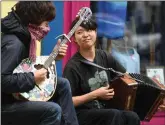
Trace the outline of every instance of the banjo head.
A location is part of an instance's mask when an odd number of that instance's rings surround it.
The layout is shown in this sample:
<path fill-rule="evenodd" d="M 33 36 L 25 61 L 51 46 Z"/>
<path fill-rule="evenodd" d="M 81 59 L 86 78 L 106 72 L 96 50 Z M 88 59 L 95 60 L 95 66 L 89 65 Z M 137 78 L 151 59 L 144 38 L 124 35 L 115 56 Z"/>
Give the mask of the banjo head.
<path fill-rule="evenodd" d="M 36 86 L 31 90 L 29 92 L 19 93 L 13 93 L 13 95 L 15 98 L 20 100 L 25 99 L 31 101 L 46 101 L 50 99 L 53 95 L 55 91 L 57 82 L 57 78 L 56 69 L 55 61 L 53 61 L 51 65 L 47 68 L 48 72 L 47 78 L 43 81 L 39 83 L 35 83 L 39 86 Z M 28 58 L 24 59 L 21 63 L 13 72 L 14 73 L 23 73 L 34 72 L 38 69 L 43 68 L 43 63 L 44 65 L 45 60 L 47 60 L 48 56 L 37 56 L 36 61 L 34 62 L 32 62 L 32 60 Z"/>

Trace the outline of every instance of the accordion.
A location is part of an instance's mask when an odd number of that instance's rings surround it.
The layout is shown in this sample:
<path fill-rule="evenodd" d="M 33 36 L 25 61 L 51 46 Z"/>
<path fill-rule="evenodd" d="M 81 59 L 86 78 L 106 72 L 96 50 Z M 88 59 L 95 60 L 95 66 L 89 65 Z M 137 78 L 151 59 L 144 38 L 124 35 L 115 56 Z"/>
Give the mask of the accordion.
<path fill-rule="evenodd" d="M 156 112 L 159 106 L 162 102 L 162 101 L 165 96 L 165 86 L 159 83 L 154 82 L 152 79 L 144 75 L 133 73 L 131 73 L 127 76 L 120 77 L 112 81 L 111 86 L 113 89 L 114 87 L 115 94 L 113 98 L 108 103 L 108 108 L 114 108 L 122 110 L 129 110 L 133 111 L 137 113 L 141 120 L 149 121 Z"/>

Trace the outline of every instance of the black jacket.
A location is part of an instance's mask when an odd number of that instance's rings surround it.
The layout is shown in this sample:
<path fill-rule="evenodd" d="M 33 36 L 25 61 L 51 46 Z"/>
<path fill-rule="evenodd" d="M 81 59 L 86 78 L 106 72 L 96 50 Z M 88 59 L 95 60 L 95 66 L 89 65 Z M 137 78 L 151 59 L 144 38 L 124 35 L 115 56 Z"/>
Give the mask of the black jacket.
<path fill-rule="evenodd" d="M 29 46 L 31 38 L 29 31 L 28 32 L 27 27 L 22 25 L 20 20 L 18 16 L 15 13 L 11 12 L 5 18 L 1 19 L 1 29 L 2 27 L 1 34 L 2 38 L 1 39 L 1 85 L 2 105 L 6 104 L 10 104 L 16 101 L 17 101 L 12 95 L 12 93 L 24 92 L 28 92 L 30 90 L 34 88 L 35 83 L 34 78 L 34 74 L 32 73 L 17 73 L 13 74 L 14 69 L 19 65 L 24 58 L 28 58 L 29 52 Z"/>

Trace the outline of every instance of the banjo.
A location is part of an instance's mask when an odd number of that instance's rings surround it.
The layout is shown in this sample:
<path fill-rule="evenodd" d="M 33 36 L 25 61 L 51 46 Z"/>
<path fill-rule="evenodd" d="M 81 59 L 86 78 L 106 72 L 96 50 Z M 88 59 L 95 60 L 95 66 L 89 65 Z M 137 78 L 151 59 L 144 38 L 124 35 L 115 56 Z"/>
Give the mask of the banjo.
<path fill-rule="evenodd" d="M 53 51 L 51 52 L 49 56 L 38 56 L 36 57 L 36 61 L 34 62 L 29 58 L 24 59 L 14 70 L 13 73 L 18 73 L 33 72 L 37 70 L 38 69 L 44 68 L 48 70 L 47 77 L 45 80 L 39 83 L 36 83 L 35 87 L 31 90 L 27 92 L 19 93 L 13 93 L 13 95 L 16 99 L 20 100 L 25 99 L 23 100 L 36 101 L 48 101 L 54 94 L 56 89 L 57 81 L 57 77 L 56 68 L 55 59 L 58 54 L 59 49 L 61 45 L 67 43 L 69 40 L 71 43 L 70 39 L 78 27 L 84 20 L 88 20 L 92 15 L 90 8 L 86 7 L 82 7 L 79 11 L 77 15 L 79 16 L 79 20 L 78 21 L 66 36 L 66 34 L 63 34 L 57 37 L 61 37 L 62 36 L 61 42 L 60 42 L 59 46 L 54 47 Z"/>

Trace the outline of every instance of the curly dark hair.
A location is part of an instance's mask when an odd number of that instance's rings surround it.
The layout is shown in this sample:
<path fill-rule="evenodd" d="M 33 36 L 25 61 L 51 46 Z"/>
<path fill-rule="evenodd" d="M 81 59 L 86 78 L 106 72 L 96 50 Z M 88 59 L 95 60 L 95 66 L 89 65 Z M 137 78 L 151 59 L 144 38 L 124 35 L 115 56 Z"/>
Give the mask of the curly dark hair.
<path fill-rule="evenodd" d="M 19 1 L 19 3 L 18 1 L 14 7 L 15 7 L 15 12 L 19 17 L 21 20 L 23 24 L 28 25 L 29 23 L 39 25 L 44 21 L 49 21 L 49 22 L 53 20 L 54 19 L 56 15 L 55 8 L 54 4 L 50 1 Z"/>

